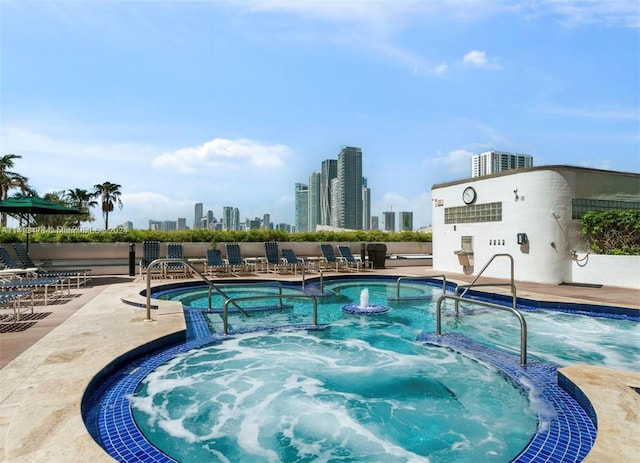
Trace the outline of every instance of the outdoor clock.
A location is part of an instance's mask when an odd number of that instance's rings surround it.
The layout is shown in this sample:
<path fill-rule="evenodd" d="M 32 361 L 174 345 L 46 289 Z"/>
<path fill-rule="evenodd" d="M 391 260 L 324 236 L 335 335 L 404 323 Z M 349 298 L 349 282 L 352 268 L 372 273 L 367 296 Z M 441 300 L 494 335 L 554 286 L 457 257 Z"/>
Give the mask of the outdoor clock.
<path fill-rule="evenodd" d="M 471 204 L 475 202 L 477 198 L 477 194 L 474 188 L 470 186 L 464 189 L 462 196 L 462 198 L 465 204 Z"/>

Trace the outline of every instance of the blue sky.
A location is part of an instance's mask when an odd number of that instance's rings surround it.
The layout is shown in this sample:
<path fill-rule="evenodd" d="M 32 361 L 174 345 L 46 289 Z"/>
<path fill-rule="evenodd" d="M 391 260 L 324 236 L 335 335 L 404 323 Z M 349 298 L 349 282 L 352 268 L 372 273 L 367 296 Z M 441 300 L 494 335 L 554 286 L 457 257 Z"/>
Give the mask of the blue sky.
<path fill-rule="evenodd" d="M 431 185 L 470 177 L 470 156 L 491 149 L 531 154 L 535 165 L 561 164 L 634 172 L 640 172 L 640 8 L 637 1 L 568 0 L 366 1 L 227 0 L 203 1 L 0 1 L 0 6 L 0 152 L 20 154 L 14 170 L 26 176 L 40 194 L 74 188 L 90 188 L 105 181 L 122 184 L 124 208 L 111 214 L 110 226 L 131 220 L 137 228 L 146 228 L 148 220 L 193 220 L 194 203 L 201 202 L 219 218 L 224 205 L 239 207 L 242 220 L 271 213 L 272 221 L 294 223 L 294 183 L 305 183 L 325 158 L 335 158 L 344 144 L 363 149 L 363 172 L 372 191 L 372 215 L 388 210 L 413 210 L 415 227 L 431 224 Z M 93 227 L 105 226 L 98 210 Z"/>

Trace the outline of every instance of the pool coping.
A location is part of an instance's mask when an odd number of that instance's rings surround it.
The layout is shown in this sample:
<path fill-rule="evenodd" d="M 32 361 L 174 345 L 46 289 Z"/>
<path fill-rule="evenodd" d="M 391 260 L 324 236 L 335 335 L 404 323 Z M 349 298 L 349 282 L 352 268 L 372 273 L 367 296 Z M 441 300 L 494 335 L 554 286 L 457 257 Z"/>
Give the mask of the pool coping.
<path fill-rule="evenodd" d="M 153 301 L 159 308 L 153 314 L 153 322 L 144 322 L 144 310 L 123 302 L 122 298 L 144 303 L 144 298 L 140 294 L 145 287 L 145 283 L 133 282 L 115 284 L 107 287 L 65 321 L 3 368 L 0 377 L 0 461 L 7 462 L 77 461 L 108 462 L 115 461 L 90 436 L 82 419 L 80 407 L 81 398 L 91 379 L 116 358 L 141 345 L 186 330 L 181 304 L 164 301 Z M 640 396 L 628 386 L 640 387 L 640 374 L 597 367 L 574 366 L 561 369 L 588 397 L 598 415 L 599 430 L 593 450 L 585 458 L 585 462 L 613 461 L 617 462 L 634 461 L 640 449 L 635 439 L 640 432 Z M 604 418 L 611 421 L 615 427 L 602 426 Z"/>

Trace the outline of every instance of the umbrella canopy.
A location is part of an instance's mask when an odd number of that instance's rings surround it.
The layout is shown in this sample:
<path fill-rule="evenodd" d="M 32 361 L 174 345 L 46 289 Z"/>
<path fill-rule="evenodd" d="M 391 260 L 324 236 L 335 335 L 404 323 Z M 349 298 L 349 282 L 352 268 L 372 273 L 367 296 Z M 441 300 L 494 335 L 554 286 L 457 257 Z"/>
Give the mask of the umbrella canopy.
<path fill-rule="evenodd" d="M 75 214 L 82 214 L 82 212 L 76 209 L 68 207 L 36 197 L 22 197 L 20 198 L 11 198 L 0 201 L 0 212 L 20 214 L 46 214 L 50 215 Z"/>
<path fill-rule="evenodd" d="M 59 215 L 73 215 L 82 214 L 82 212 L 76 209 L 67 207 L 63 205 L 45 200 L 38 197 L 21 197 L 17 198 L 10 198 L 0 201 L 0 212 L 15 214 L 36 215 L 36 214 Z M 29 243 L 29 233 L 27 229 L 26 238 L 26 248 L 28 253 Z"/>

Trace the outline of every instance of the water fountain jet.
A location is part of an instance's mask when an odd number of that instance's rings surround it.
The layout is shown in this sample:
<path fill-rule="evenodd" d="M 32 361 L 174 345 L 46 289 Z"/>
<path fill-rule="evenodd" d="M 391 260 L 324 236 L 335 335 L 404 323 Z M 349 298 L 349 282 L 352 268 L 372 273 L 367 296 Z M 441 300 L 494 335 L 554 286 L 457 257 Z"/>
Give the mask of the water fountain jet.
<path fill-rule="evenodd" d="M 360 296 L 360 300 L 359 304 L 347 304 L 341 308 L 345 312 L 353 314 L 361 314 L 365 315 L 386 313 L 389 309 L 386 307 L 378 305 L 373 305 L 369 303 L 369 292 L 367 287 L 361 290 Z"/>

